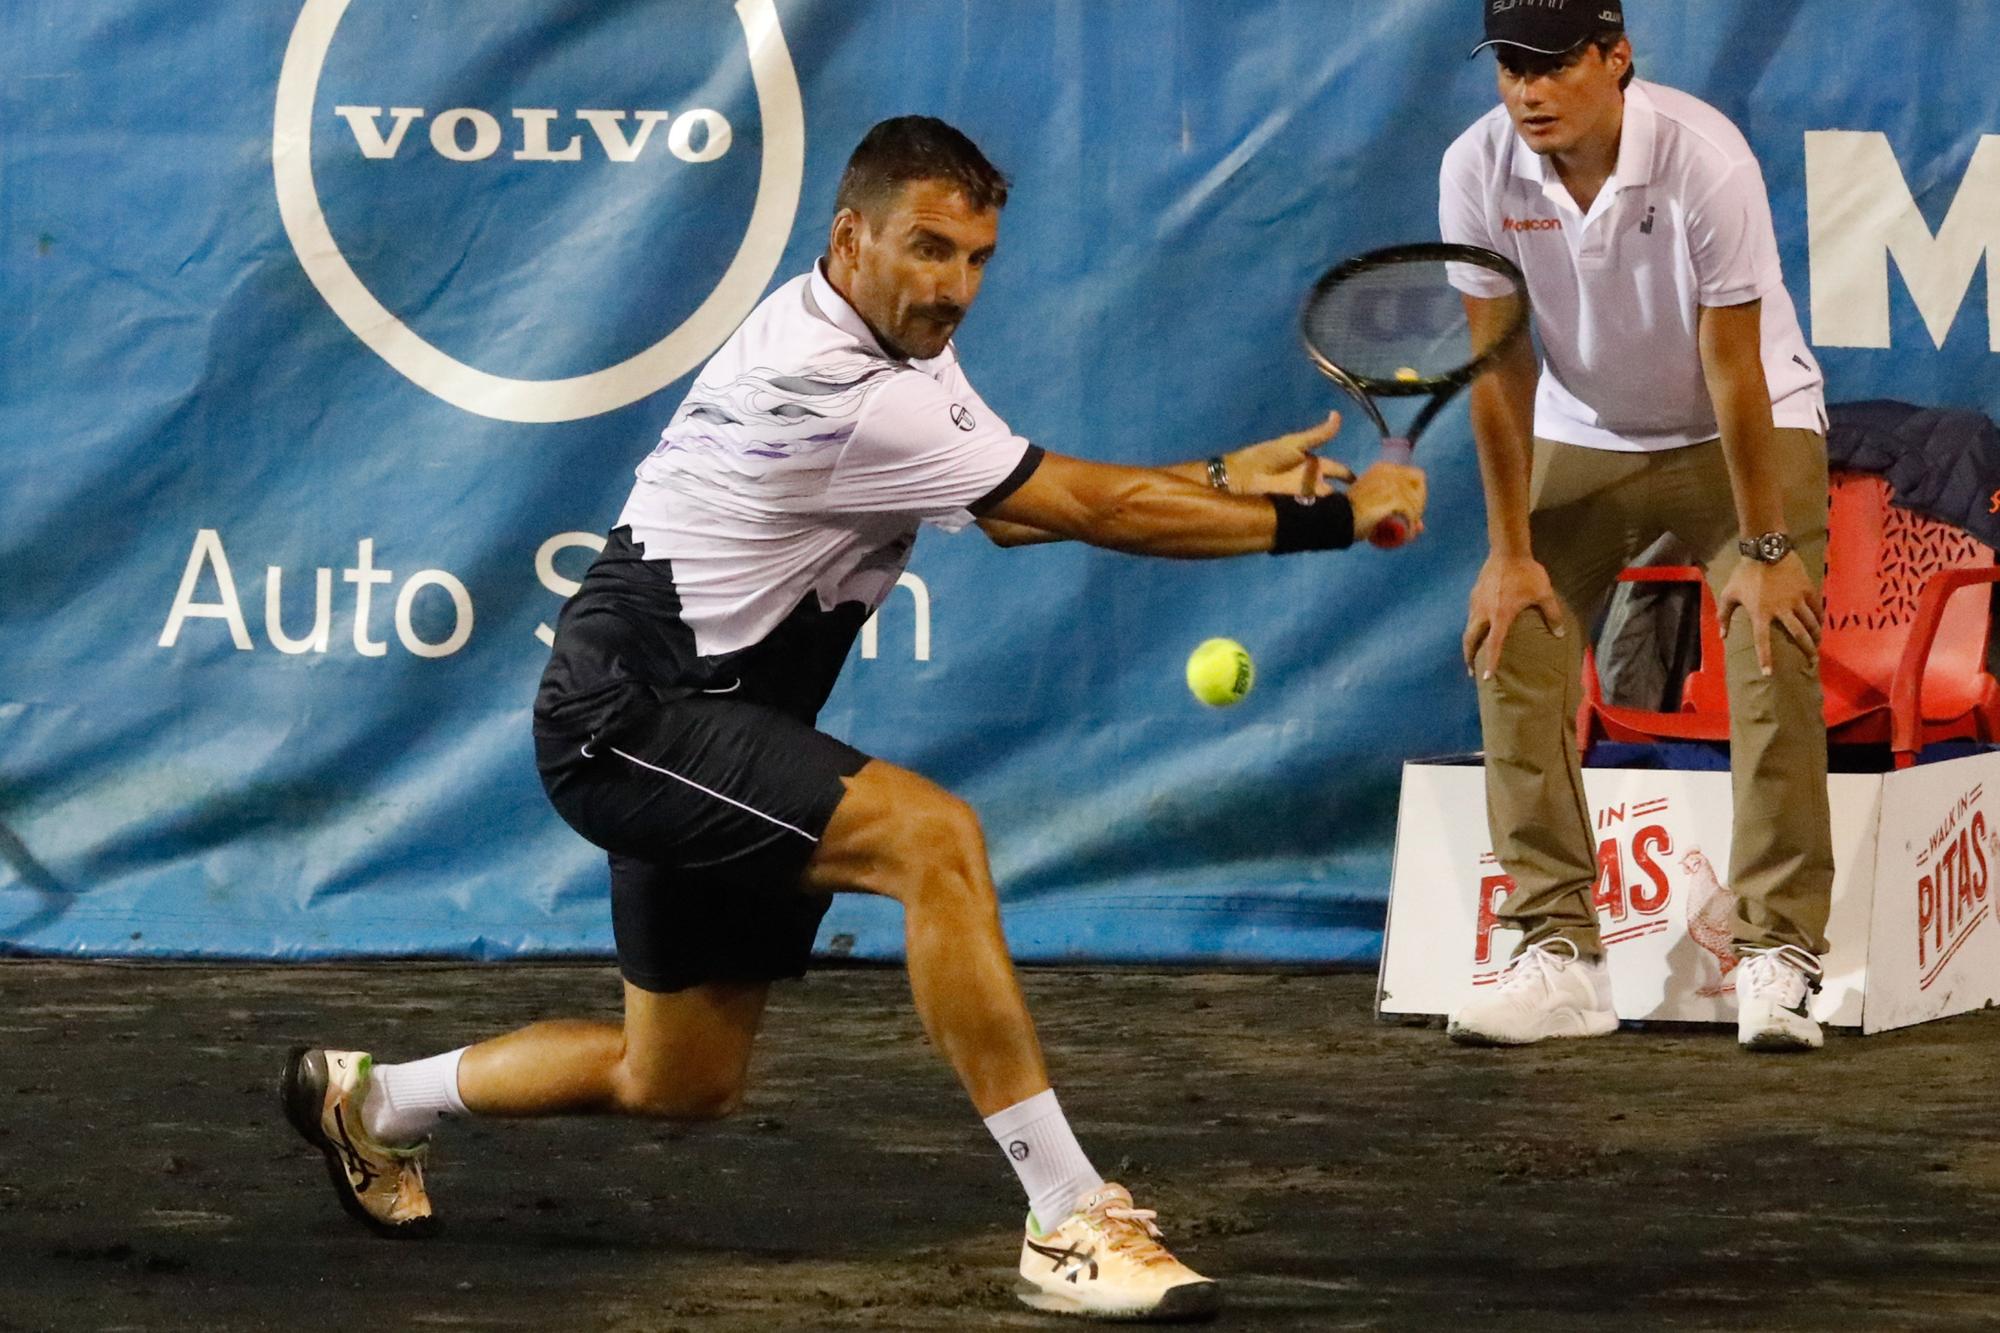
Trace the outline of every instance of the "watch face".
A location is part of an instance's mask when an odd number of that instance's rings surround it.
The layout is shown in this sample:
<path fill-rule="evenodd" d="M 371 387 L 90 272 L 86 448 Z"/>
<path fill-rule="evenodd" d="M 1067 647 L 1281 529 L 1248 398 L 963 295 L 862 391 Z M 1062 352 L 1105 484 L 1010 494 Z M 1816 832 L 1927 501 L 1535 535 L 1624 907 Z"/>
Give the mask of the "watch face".
<path fill-rule="evenodd" d="M 1795 548 L 1789 536 L 1783 533 L 1767 533 L 1754 538 L 1739 540 L 1739 550 L 1745 555 L 1762 563 L 1773 564 L 1781 560 Z"/>

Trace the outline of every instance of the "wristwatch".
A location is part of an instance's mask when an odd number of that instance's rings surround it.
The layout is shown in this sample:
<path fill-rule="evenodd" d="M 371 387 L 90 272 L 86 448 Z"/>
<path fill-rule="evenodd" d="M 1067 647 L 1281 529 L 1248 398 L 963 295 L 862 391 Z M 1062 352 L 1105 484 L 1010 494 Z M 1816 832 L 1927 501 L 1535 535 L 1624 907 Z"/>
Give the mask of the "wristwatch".
<path fill-rule="evenodd" d="M 1746 557 L 1764 564 L 1776 564 L 1795 549 L 1795 544 L 1788 534 L 1779 530 L 1762 534 L 1754 538 L 1743 538 L 1738 541 L 1739 552 Z"/>

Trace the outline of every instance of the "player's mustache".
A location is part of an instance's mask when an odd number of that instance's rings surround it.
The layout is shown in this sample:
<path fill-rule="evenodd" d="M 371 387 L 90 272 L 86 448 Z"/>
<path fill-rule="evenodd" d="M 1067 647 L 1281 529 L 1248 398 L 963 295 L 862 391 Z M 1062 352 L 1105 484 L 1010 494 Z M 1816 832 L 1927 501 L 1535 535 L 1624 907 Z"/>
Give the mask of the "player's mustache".
<path fill-rule="evenodd" d="M 917 317 L 938 322 L 955 324 L 963 319 L 966 312 L 966 307 L 953 303 L 943 303 L 934 305 L 914 307 L 911 313 Z"/>

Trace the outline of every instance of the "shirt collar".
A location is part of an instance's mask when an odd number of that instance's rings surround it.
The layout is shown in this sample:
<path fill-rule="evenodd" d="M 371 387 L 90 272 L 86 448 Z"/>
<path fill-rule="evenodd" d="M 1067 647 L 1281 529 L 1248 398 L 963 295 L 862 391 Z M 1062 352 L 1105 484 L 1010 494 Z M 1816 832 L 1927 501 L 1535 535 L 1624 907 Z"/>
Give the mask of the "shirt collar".
<path fill-rule="evenodd" d="M 815 261 L 809 280 L 807 292 L 808 304 L 819 316 L 882 355 L 888 355 L 866 323 L 825 276 L 823 261 Z"/>
<path fill-rule="evenodd" d="M 1506 126 L 1510 153 L 1509 168 L 1511 174 L 1539 185 L 1546 183 L 1547 176 L 1544 159 L 1527 147 L 1503 105 L 1501 115 Z"/>
<path fill-rule="evenodd" d="M 1657 131 L 1657 110 L 1644 82 L 1635 80 L 1625 91 L 1618 158 L 1606 187 L 1617 189 L 1649 184 L 1651 180 Z M 1509 167 L 1512 174 L 1546 187 L 1550 179 L 1544 159 L 1528 147 L 1509 121 L 1508 128 L 1512 154 Z"/>
<path fill-rule="evenodd" d="M 1646 85 L 1636 80 L 1626 89 L 1619 158 L 1613 174 L 1621 188 L 1645 185 L 1651 183 L 1657 133 L 1657 111 Z"/>

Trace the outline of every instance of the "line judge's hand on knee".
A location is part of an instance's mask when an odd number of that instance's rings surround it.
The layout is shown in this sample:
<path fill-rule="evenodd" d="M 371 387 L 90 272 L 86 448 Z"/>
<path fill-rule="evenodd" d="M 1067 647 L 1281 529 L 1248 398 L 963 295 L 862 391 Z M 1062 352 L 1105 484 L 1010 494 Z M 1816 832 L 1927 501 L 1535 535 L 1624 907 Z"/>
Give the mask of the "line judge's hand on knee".
<path fill-rule="evenodd" d="M 1797 553 L 1789 553 L 1772 565 L 1745 559 L 1728 581 L 1716 605 L 1722 632 L 1726 638 L 1738 610 L 1749 615 L 1759 667 L 1765 677 L 1773 673 L 1771 626 L 1780 626 L 1805 655 L 1808 666 L 1816 663 L 1823 618 L 1823 602 Z"/>
<path fill-rule="evenodd" d="M 1551 633 L 1558 638 L 1566 637 L 1567 619 L 1544 566 L 1530 556 L 1490 556 L 1482 568 L 1471 595 L 1467 628 L 1461 644 L 1468 672 L 1490 680 L 1517 615 L 1530 608 L 1538 610 Z"/>

